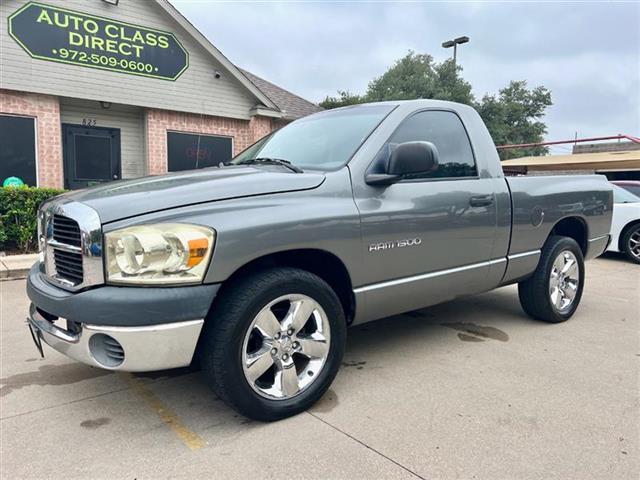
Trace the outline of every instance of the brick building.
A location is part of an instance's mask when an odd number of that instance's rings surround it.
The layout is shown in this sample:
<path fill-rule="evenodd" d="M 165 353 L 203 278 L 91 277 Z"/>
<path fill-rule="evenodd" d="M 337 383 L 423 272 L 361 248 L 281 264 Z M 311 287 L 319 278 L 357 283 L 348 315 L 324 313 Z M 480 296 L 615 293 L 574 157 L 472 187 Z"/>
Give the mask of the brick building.
<path fill-rule="evenodd" d="M 166 0 L 47 0 L 43 3 L 20 0 L 3 0 L 0 4 L 0 160 L 0 184 L 8 177 L 18 177 L 27 184 L 50 187 L 79 188 L 105 181 L 209 166 L 224 162 L 282 124 L 320 110 L 317 106 L 232 64 Z"/>

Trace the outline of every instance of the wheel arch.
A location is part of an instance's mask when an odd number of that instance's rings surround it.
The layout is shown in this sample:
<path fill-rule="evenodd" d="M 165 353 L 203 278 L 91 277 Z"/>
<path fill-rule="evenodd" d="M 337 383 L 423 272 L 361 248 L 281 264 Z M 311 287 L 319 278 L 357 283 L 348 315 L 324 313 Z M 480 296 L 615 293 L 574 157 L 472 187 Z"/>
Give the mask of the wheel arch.
<path fill-rule="evenodd" d="M 283 267 L 297 268 L 308 271 L 322 278 L 335 292 L 341 302 L 347 323 L 351 323 L 355 315 L 355 298 L 353 291 L 351 277 L 343 261 L 336 255 L 326 250 L 310 248 L 311 249 L 294 249 L 275 252 L 258 257 L 239 267 L 223 284 L 229 284 L 236 279 L 266 268 Z"/>
<path fill-rule="evenodd" d="M 583 255 L 586 255 L 588 244 L 588 226 L 583 218 L 576 216 L 568 216 L 557 221 L 551 230 L 547 238 L 556 235 L 568 237 L 574 239 L 579 245 Z"/>
<path fill-rule="evenodd" d="M 630 229 L 640 224 L 640 219 L 636 219 L 627 223 L 620 231 L 620 233 L 618 239 L 618 247 L 621 253 L 622 252 L 623 252 L 624 245 L 622 244 L 624 237 L 628 231 Z"/>

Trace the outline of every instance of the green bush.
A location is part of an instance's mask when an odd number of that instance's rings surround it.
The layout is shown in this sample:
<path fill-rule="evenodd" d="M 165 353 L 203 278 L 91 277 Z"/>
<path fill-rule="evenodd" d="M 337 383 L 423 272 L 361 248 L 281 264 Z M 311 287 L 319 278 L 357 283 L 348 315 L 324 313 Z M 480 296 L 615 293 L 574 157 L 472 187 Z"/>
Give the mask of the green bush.
<path fill-rule="evenodd" d="M 10 187 L 0 188 L 0 251 L 9 250 L 17 250 L 24 253 L 37 251 L 37 210 L 41 203 L 50 198 L 63 193 L 64 190 L 23 186 L 21 187 Z"/>

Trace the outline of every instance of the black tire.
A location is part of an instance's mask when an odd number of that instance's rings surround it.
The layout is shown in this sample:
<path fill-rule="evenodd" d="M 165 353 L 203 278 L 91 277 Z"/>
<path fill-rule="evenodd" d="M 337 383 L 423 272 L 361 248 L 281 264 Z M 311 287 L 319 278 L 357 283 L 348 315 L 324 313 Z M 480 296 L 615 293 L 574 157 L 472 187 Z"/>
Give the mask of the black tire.
<path fill-rule="evenodd" d="M 635 263 L 640 264 L 640 254 L 634 254 L 633 249 L 632 240 L 637 240 L 640 236 L 640 224 L 636 224 L 626 230 L 623 235 L 621 239 L 621 250 L 629 260 Z"/>
<path fill-rule="evenodd" d="M 216 394 L 227 404 L 246 417 L 262 421 L 273 421 L 294 415 L 306 410 L 322 397 L 334 379 L 341 364 L 346 342 L 346 322 L 341 304 L 335 292 L 325 281 L 310 272 L 293 268 L 272 268 L 247 275 L 224 286 L 221 293 L 214 303 L 210 316 L 206 321 L 200 344 L 200 363 L 206 379 Z M 270 399 L 260 395 L 251 387 L 243 372 L 243 342 L 254 318 L 268 304 L 279 297 L 291 294 L 302 294 L 311 298 L 321 306 L 328 318 L 330 329 L 330 340 L 328 354 L 323 367 L 310 385 L 289 399 Z"/>
<path fill-rule="evenodd" d="M 529 316 L 539 320 L 551 323 L 559 323 L 568 320 L 575 312 L 580 302 L 584 286 L 584 261 L 582 252 L 578 244 L 572 238 L 560 236 L 552 236 L 547 239 L 543 247 L 538 265 L 533 275 L 526 280 L 519 283 L 518 288 L 520 302 L 523 309 Z M 577 289 L 573 300 L 566 309 L 559 309 L 553 304 L 550 293 L 550 282 L 554 261 L 565 251 L 571 252 L 577 261 L 579 276 Z"/>

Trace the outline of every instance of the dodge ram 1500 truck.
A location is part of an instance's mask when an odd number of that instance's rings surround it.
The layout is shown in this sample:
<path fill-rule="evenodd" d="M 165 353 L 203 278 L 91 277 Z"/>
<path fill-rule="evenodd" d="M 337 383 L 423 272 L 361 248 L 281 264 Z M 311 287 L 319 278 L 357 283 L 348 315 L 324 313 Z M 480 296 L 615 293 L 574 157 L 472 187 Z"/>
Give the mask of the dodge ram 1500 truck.
<path fill-rule="evenodd" d="M 599 256 L 608 245 L 612 210 L 612 190 L 603 176 L 568 176 L 504 177 L 493 141 L 478 114 L 468 106 L 441 101 L 419 100 L 360 105 L 322 112 L 294 122 L 258 141 L 231 161 L 218 167 L 117 182 L 65 194 L 42 205 L 38 213 L 41 258 L 28 275 L 27 291 L 32 303 L 27 321 L 39 350 L 43 341 L 57 351 L 86 364 L 111 370 L 146 371 L 186 366 L 197 359 L 207 381 L 223 400 L 246 416 L 262 420 L 274 420 L 301 412 L 319 399 L 333 381 L 343 357 L 347 327 L 517 282 L 522 309 L 532 317 L 549 323 L 568 320 L 578 308 L 585 281 L 584 260 Z"/>

